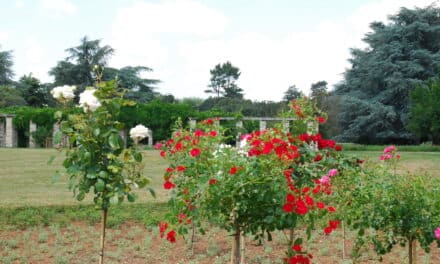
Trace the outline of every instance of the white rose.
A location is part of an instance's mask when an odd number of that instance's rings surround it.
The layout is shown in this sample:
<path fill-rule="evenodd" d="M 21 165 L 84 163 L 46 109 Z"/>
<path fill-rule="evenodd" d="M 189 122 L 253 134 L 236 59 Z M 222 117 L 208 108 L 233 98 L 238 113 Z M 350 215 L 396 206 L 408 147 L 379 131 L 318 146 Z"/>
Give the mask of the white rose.
<path fill-rule="evenodd" d="M 98 98 L 94 96 L 96 89 L 89 89 L 91 90 L 86 90 L 82 93 L 80 95 L 79 105 L 83 108 L 85 112 L 90 111 L 95 111 L 99 106 L 100 108 L 101 104 L 98 99 Z"/>
<path fill-rule="evenodd" d="M 136 126 L 130 130 L 130 137 L 134 140 L 140 140 L 148 136 L 149 134 L 149 129 L 142 125 L 138 125 Z"/>
<path fill-rule="evenodd" d="M 52 89 L 51 92 L 52 96 L 57 100 L 61 102 L 64 102 L 69 101 L 74 98 L 74 92 L 76 89 L 76 87 L 75 86 L 71 86 L 65 85 L 63 86 L 59 86 Z"/>

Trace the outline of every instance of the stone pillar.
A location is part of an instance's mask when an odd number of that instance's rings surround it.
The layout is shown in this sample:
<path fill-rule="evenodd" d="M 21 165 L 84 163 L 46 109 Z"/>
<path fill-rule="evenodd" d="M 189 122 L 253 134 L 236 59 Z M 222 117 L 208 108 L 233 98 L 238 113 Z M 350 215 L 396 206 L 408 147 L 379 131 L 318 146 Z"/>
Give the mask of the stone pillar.
<path fill-rule="evenodd" d="M 259 128 L 261 131 L 266 129 L 266 121 L 264 120 L 260 120 L 259 124 Z"/>
<path fill-rule="evenodd" d="M 189 123 L 190 129 L 191 131 L 195 129 L 196 127 L 196 120 L 194 119 L 189 119 Z"/>
<path fill-rule="evenodd" d="M 0 147 L 4 147 L 5 145 L 5 123 L 3 122 L 3 118 L 1 118 L 0 121 Z"/>
<path fill-rule="evenodd" d="M 5 146 L 8 147 L 16 147 L 17 145 L 16 135 L 16 131 L 13 124 L 13 116 L 5 116 L 6 120 L 5 139 Z"/>
<path fill-rule="evenodd" d="M 33 137 L 34 131 L 35 133 L 37 129 L 37 125 L 31 120 L 30 119 L 29 128 L 29 148 L 34 148 L 36 147 L 36 143 L 34 138 Z"/>
<path fill-rule="evenodd" d="M 214 126 L 216 127 L 220 127 L 220 120 L 216 119 L 214 121 Z"/>
<path fill-rule="evenodd" d="M 289 120 L 285 120 L 284 122 L 283 120 L 283 132 L 285 133 L 289 132 L 290 122 Z"/>
<path fill-rule="evenodd" d="M 243 121 L 240 120 L 236 122 L 237 133 L 236 138 L 236 147 L 239 147 L 240 143 L 241 132 L 243 128 Z"/>
<path fill-rule="evenodd" d="M 148 140 L 148 145 L 152 147 L 153 145 L 153 133 L 151 129 L 149 129 Z"/>

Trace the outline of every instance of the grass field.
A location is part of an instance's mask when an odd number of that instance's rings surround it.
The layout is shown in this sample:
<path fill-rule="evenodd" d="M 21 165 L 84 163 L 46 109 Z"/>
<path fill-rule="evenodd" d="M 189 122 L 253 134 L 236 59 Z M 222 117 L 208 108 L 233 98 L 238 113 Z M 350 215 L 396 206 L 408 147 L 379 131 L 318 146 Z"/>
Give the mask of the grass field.
<path fill-rule="evenodd" d="M 0 207 L 38 206 L 49 205 L 71 205 L 80 204 L 72 197 L 72 193 L 67 188 L 67 177 L 60 176 L 56 182 L 52 182 L 57 170 L 62 171 L 62 162 L 64 154 L 52 149 L 14 149 L 0 148 Z M 157 191 L 157 199 L 152 198 L 147 191 L 140 191 L 140 198 L 137 202 L 153 202 L 157 201 L 162 202 L 166 200 L 166 193 L 162 186 L 162 178 L 163 172 L 167 165 L 166 161 L 162 159 L 156 151 L 152 150 L 144 151 L 144 160 L 146 164 L 144 172 L 147 177 L 151 178 L 152 182 L 151 186 Z M 422 173 L 426 172 L 433 177 L 440 177 L 440 152 L 411 152 L 407 151 L 401 153 L 400 171 L 403 172 L 407 171 L 417 173 Z M 347 151 L 346 153 L 350 155 L 355 155 L 373 162 L 377 162 L 381 151 Z M 48 166 L 47 162 L 52 155 L 56 157 L 52 164 Z M 81 202 L 81 204 L 91 203 L 90 196 L 88 200 Z"/>

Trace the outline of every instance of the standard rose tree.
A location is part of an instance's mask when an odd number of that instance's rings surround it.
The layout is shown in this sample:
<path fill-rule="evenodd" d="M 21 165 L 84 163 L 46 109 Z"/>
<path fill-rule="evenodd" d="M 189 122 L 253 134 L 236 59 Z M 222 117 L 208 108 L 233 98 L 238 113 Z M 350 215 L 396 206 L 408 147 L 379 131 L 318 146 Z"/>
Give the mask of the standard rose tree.
<path fill-rule="evenodd" d="M 69 177 L 69 187 L 74 193 L 78 201 L 83 200 L 88 193 L 92 193 L 93 201 L 98 209 L 102 210 L 102 228 L 100 258 L 100 263 L 103 263 L 105 231 L 107 213 L 111 205 L 121 203 L 125 198 L 130 202 L 134 202 L 137 196 L 135 190 L 146 186 L 150 181 L 142 175 L 142 153 L 135 147 L 126 148 L 118 132 L 125 127 L 117 119 L 122 106 L 133 106 L 133 102 L 123 99 L 123 94 L 118 89 L 118 84 L 114 81 L 98 82 L 95 88 L 87 88 L 80 96 L 79 107 L 83 108 L 84 113 L 74 114 L 69 115 L 65 120 L 61 119 L 62 115 L 57 113 L 62 131 L 69 139 L 71 147 L 65 150 L 67 155 L 62 165 L 66 168 L 65 174 Z M 53 94 L 56 99 L 64 103 L 69 99 L 73 98 L 73 89 L 62 87 L 54 89 Z M 145 129 L 135 134 L 136 139 L 140 140 L 146 136 Z"/>

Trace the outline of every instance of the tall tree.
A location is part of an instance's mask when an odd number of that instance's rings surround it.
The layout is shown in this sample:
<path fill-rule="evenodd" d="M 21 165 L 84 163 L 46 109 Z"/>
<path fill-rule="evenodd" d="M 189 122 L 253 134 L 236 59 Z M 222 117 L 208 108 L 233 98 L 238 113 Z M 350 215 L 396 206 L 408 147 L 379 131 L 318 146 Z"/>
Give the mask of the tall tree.
<path fill-rule="evenodd" d="M 0 51 L 0 85 L 5 85 L 10 84 L 14 81 L 12 79 L 14 75 L 14 73 L 12 69 L 13 64 L 12 55 L 12 51 Z"/>
<path fill-rule="evenodd" d="M 396 14 L 389 17 L 390 23 L 375 22 L 370 25 L 372 31 L 365 35 L 364 42 L 369 46 L 364 49 L 352 49 L 350 61 L 352 66 L 344 74 L 344 81 L 336 87 L 334 94 L 341 97 L 341 110 L 339 121 L 342 133 L 338 139 L 367 143 L 380 142 L 408 142 L 413 136 L 405 129 L 408 123 L 409 103 L 409 92 L 428 79 L 437 75 L 440 64 L 440 9 L 434 6 L 423 8 L 409 9 L 403 8 Z"/>
<path fill-rule="evenodd" d="M 151 101 L 158 93 L 154 91 L 155 87 L 160 81 L 156 79 L 149 79 L 141 77 L 142 72 L 149 72 L 153 70 L 147 67 L 141 66 L 127 66 L 120 69 L 110 68 L 104 68 L 104 80 L 117 79 L 120 87 L 125 88 L 129 90 L 125 97 L 128 99 L 135 100 L 135 101 L 143 103 Z"/>
<path fill-rule="evenodd" d="M 95 77 L 93 73 L 93 67 L 96 65 L 102 67 L 106 65 L 109 59 L 114 52 L 114 49 L 107 45 L 101 47 L 100 40 L 89 40 L 87 35 L 80 40 L 80 45 L 65 50 L 70 55 L 63 61 L 61 61 L 48 73 L 54 76 L 56 85 L 62 85 L 67 84 L 79 86 L 78 92 L 81 92 L 82 88 L 92 85 L 95 81 Z"/>
<path fill-rule="evenodd" d="M 221 95 L 228 98 L 239 98 L 239 99 L 243 98 L 243 89 L 238 87 L 236 83 L 241 74 L 239 68 L 234 66 L 228 61 L 222 64 L 217 64 L 214 68 L 210 70 L 211 75 L 210 82 L 208 86 L 210 89 L 205 90 L 206 93 L 214 93 L 219 99 Z"/>
<path fill-rule="evenodd" d="M 288 102 L 294 99 L 296 99 L 304 96 L 303 92 L 298 89 L 299 88 L 295 86 L 297 85 L 292 85 L 291 84 L 284 94 L 283 99 L 283 101 L 287 101 Z"/>
<path fill-rule="evenodd" d="M 21 93 L 22 96 L 28 105 L 37 107 L 46 106 L 48 105 L 48 99 L 50 95 L 47 90 L 40 82 L 40 80 L 32 76 L 32 74 L 28 74 L 30 75 L 25 75 L 20 78 L 17 84 L 17 88 Z"/>

